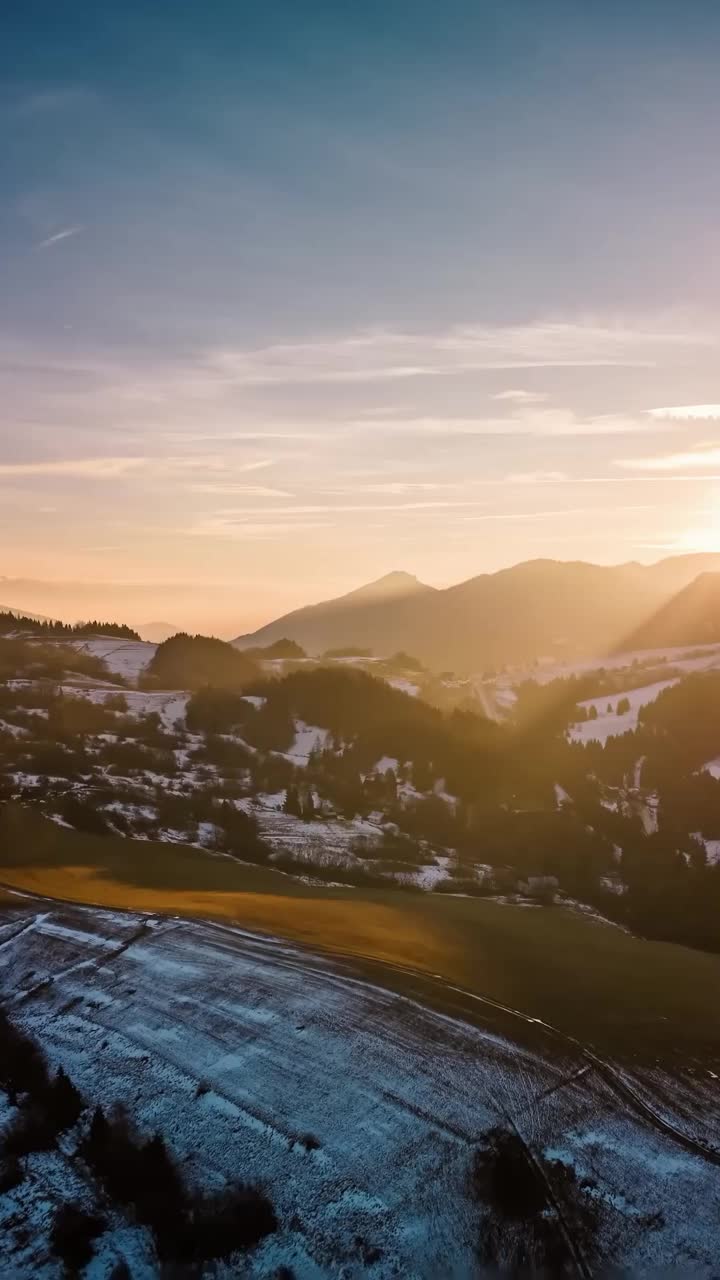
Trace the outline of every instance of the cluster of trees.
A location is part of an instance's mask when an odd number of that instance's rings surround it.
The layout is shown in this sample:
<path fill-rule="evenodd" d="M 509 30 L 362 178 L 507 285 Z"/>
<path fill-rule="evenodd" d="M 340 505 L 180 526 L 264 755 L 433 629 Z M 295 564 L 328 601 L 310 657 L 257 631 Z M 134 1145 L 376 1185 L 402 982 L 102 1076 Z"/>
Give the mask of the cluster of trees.
<path fill-rule="evenodd" d="M 304 660 L 307 656 L 306 651 L 295 641 L 286 638 L 282 638 L 265 647 L 253 647 L 242 650 L 248 657 L 261 660 Z"/>
<path fill-rule="evenodd" d="M 131 641 L 141 640 L 139 634 L 128 625 L 96 620 L 68 624 L 48 619 L 39 619 L 6 611 L 0 611 L 0 634 L 19 631 L 32 633 L 42 637 L 54 637 L 81 638 L 95 635 L 110 636 Z"/>
<path fill-rule="evenodd" d="M 671 761 L 671 767 L 685 772 L 697 769 L 720 754 L 720 671 L 693 674 L 661 692 L 657 699 L 640 710 L 639 722 L 650 740 L 649 749 Z"/>
<path fill-rule="evenodd" d="M 0 680 L 19 678 L 58 681 L 68 672 L 87 676 L 94 679 L 107 679 L 108 671 L 103 661 L 93 655 L 81 652 L 70 646 L 43 644 L 8 637 L 0 639 Z M 116 675 L 116 682 L 123 683 Z"/>
<path fill-rule="evenodd" d="M 596 703 L 592 703 L 587 707 L 582 705 L 576 706 L 574 718 L 570 723 L 597 720 L 599 713 Z M 618 700 L 616 707 L 613 707 L 612 703 L 608 703 L 606 709 L 606 714 L 613 714 L 622 715 L 631 710 L 631 704 L 629 699 L 626 695 Z"/>
<path fill-rule="evenodd" d="M 131 1209 L 135 1220 L 149 1227 L 153 1234 L 158 1257 L 163 1264 L 174 1262 L 191 1266 L 249 1249 L 277 1229 L 277 1220 L 270 1201 L 258 1188 L 247 1184 L 236 1185 L 214 1194 L 204 1194 L 189 1188 L 179 1167 L 159 1132 L 148 1139 L 137 1133 L 127 1112 L 118 1106 L 108 1115 L 99 1105 L 95 1110 L 86 1136 L 78 1150 L 111 1202 Z"/>
<path fill-rule="evenodd" d="M 639 677 L 627 670 L 617 671 L 602 669 L 585 675 L 562 677 L 542 684 L 531 679 L 522 682 L 516 689 L 517 697 L 513 709 L 513 723 L 522 730 L 531 729 L 544 735 L 552 736 L 565 731 L 574 723 L 587 719 L 597 719 L 598 712 L 595 705 L 585 709 L 581 704 L 592 699 L 596 701 L 637 687 Z M 625 695 L 617 701 L 616 714 L 622 714 L 630 709 L 629 699 Z M 667 671 L 648 673 L 647 683 L 668 678 Z M 613 711 L 613 703 L 607 703 L 608 714 Z"/>
<path fill-rule="evenodd" d="M 199 689 L 208 686 L 233 690 L 245 687 L 260 678 L 260 670 L 256 663 L 243 652 L 221 640 L 207 636 L 178 633 L 159 645 L 145 673 L 144 683 L 146 687 L 157 688 Z"/>
<path fill-rule="evenodd" d="M 295 731 L 291 710 L 281 693 L 283 680 L 269 684 L 272 696 L 265 696 L 257 704 L 231 689 L 214 688 L 207 686 L 197 690 L 190 699 L 186 711 L 186 724 L 192 732 L 219 735 L 237 734 L 246 742 L 259 750 L 282 752 L 287 751 L 294 741 Z"/>
<path fill-rule="evenodd" d="M 191 1268 L 249 1249 L 277 1229 L 277 1219 L 271 1201 L 259 1188 L 244 1182 L 210 1194 L 191 1188 L 159 1132 L 148 1138 L 138 1133 L 127 1110 L 117 1105 L 108 1113 L 98 1105 L 76 1151 L 103 1190 L 106 1201 L 130 1211 L 134 1221 L 147 1226 L 152 1233 L 159 1262 Z M 1 1137 L 0 1194 L 20 1182 L 25 1174 L 19 1157 L 56 1147 L 59 1135 L 73 1128 L 86 1110 L 86 1101 L 62 1068 L 53 1075 L 38 1042 L 11 1022 L 4 1010 L 0 1010 L 0 1085 L 17 1111 Z M 50 1237 L 51 1248 L 73 1273 L 90 1261 L 94 1240 L 106 1229 L 104 1216 L 68 1202 L 56 1210 Z"/>
<path fill-rule="evenodd" d="M 77 1122 L 84 1104 L 79 1092 L 62 1069 L 53 1075 L 39 1046 L 34 1040 L 10 1021 L 4 1010 L 0 1010 L 0 1086 L 7 1095 L 9 1103 L 18 1110 L 2 1134 L 3 1178 L 7 1180 L 10 1164 L 14 1167 L 17 1160 L 32 1151 L 47 1150 L 54 1146 L 59 1135 Z"/>
<path fill-rule="evenodd" d="M 255 689 L 266 698 L 266 707 L 291 722 L 296 719 L 328 729 L 336 742 L 351 747 L 353 766 L 366 773 L 384 754 L 402 760 L 425 761 L 437 776 L 451 777 L 458 787 L 482 785 L 489 782 L 506 734 L 498 725 L 475 714 L 457 711 L 447 714 L 419 699 L 411 698 L 365 672 L 352 669 L 319 668 L 295 672 L 278 681 L 267 681 Z"/>
<path fill-rule="evenodd" d="M 314 795 L 312 789 L 308 787 L 302 787 L 292 784 L 287 787 L 283 804 L 283 812 L 310 822 L 315 818 L 317 811 Z"/>

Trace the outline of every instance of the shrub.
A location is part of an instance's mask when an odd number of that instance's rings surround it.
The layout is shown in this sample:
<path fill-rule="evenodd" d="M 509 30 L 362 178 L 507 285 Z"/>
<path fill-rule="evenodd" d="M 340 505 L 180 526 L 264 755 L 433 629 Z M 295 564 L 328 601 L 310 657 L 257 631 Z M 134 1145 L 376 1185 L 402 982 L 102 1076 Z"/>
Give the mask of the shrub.
<path fill-rule="evenodd" d="M 479 1250 L 483 1264 L 514 1274 L 564 1275 L 576 1271 L 578 1254 L 585 1258 L 596 1250 L 597 1206 L 578 1183 L 573 1170 L 557 1161 L 547 1160 L 540 1152 L 532 1151 L 516 1132 L 495 1128 L 486 1135 L 486 1144 L 475 1153 L 471 1176 L 471 1188 L 475 1196 L 489 1208 L 490 1214 Z"/>
<path fill-rule="evenodd" d="M 50 1238 L 51 1251 L 64 1262 L 68 1269 L 75 1271 L 85 1266 L 93 1256 L 93 1241 L 105 1230 L 106 1222 L 100 1215 L 87 1212 L 75 1204 L 64 1204 L 56 1211 Z"/>
<path fill-rule="evenodd" d="M 109 1120 L 99 1106 L 94 1113 L 88 1134 L 81 1148 L 81 1153 L 112 1199 L 133 1207 L 137 1219 L 153 1231 L 160 1260 L 189 1263 L 224 1257 L 235 1251 L 249 1248 L 277 1227 L 276 1217 L 268 1198 L 258 1189 L 243 1184 L 209 1197 L 187 1189 L 180 1171 L 160 1134 L 145 1141 L 136 1134 L 126 1113 L 118 1108 Z"/>
<path fill-rule="evenodd" d="M 19 1093 L 23 1092 L 33 1096 L 47 1090 L 49 1083 L 49 1074 L 46 1060 L 41 1050 L 31 1038 L 12 1024 L 4 1012 L 0 1010 L 0 1084 L 7 1092 L 11 1103 L 15 1104 Z"/>
<path fill-rule="evenodd" d="M 7 1156 L 0 1161 L 0 1195 L 4 1195 L 22 1182 L 25 1176 L 23 1166 L 16 1155 Z"/>
<path fill-rule="evenodd" d="M 183 1260 L 200 1262 L 212 1259 L 226 1258 L 233 1253 L 248 1250 L 277 1229 L 277 1219 L 271 1204 L 263 1192 L 253 1186 L 239 1185 L 210 1196 L 199 1196 L 193 1206 L 192 1218 L 186 1225 L 181 1244 Z"/>
<path fill-rule="evenodd" d="M 35 1103 L 29 1103 L 21 1108 L 6 1129 L 3 1136 L 3 1150 L 7 1157 L 23 1157 L 33 1152 L 50 1150 L 55 1145 L 58 1132 L 57 1126 L 43 1106 Z"/>
<path fill-rule="evenodd" d="M 77 830 L 90 834 L 101 835 L 108 835 L 108 824 L 106 820 L 90 800 L 79 797 L 76 793 L 71 791 L 64 796 L 59 807 L 59 812 L 64 821 Z"/>

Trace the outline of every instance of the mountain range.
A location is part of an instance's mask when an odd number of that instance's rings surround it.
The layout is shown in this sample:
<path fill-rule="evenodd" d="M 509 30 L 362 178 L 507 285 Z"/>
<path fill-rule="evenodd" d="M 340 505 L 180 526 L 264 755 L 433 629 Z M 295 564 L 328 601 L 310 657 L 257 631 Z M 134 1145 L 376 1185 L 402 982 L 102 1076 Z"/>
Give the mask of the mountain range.
<path fill-rule="evenodd" d="M 615 566 L 537 559 L 476 577 L 444 589 L 432 588 L 406 572 L 396 571 L 338 598 L 301 608 L 233 641 L 238 648 L 266 646 L 282 638 L 294 639 L 312 656 L 329 649 L 357 645 L 385 656 L 406 649 L 432 669 L 471 673 L 498 666 L 526 664 L 542 657 L 567 658 L 678 644 L 698 644 L 720 639 L 720 554 L 698 554 L 671 557 L 648 566 L 633 562 Z"/>

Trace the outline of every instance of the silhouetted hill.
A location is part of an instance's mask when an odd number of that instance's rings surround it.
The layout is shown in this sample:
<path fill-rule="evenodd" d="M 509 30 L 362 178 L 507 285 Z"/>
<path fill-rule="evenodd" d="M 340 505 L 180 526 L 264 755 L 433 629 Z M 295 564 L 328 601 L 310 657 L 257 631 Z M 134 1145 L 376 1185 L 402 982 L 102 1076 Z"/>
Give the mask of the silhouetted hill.
<path fill-rule="evenodd" d="M 180 631 L 179 627 L 170 623 L 161 621 L 157 621 L 137 626 L 137 630 L 142 640 L 155 643 L 161 643 Z"/>
<path fill-rule="evenodd" d="M 309 654 L 320 654 L 329 649 L 357 645 L 383 652 L 395 651 L 399 646 L 390 644 L 396 628 L 411 627 L 418 601 L 441 594 L 421 583 L 412 575 L 398 571 L 394 571 L 341 597 L 294 611 L 248 635 L 238 637 L 232 644 L 241 649 L 263 647 L 285 638 L 294 640 Z"/>
<path fill-rule="evenodd" d="M 311 654 L 320 654 L 329 649 L 354 645 L 372 649 L 378 656 L 407 648 L 431 669 L 470 672 L 511 664 L 524 664 L 540 657 L 567 657 L 602 653 L 629 647 L 628 640 L 662 607 L 704 571 L 720 570 L 719 555 L 677 556 L 646 567 L 634 562 L 617 566 L 546 560 L 528 561 L 493 574 L 484 574 L 441 591 L 429 588 L 410 575 L 395 573 L 340 598 L 296 611 L 234 642 L 240 649 L 270 643 L 285 636 L 298 642 Z"/>
<path fill-rule="evenodd" d="M 720 572 L 704 572 L 681 590 L 630 636 L 623 645 L 623 649 L 634 648 L 660 648 L 720 642 Z"/>

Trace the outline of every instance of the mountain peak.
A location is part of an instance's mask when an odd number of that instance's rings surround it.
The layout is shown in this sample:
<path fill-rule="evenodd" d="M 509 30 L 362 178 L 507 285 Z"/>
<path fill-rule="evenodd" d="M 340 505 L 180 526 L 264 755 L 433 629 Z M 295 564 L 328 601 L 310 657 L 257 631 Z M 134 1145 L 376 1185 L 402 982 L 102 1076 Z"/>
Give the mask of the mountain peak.
<path fill-rule="evenodd" d="M 354 598 L 372 599 L 387 599 L 400 597 L 419 592 L 428 591 L 433 589 L 420 582 L 416 576 L 402 570 L 393 570 L 379 578 L 352 591 L 348 595 Z"/>

